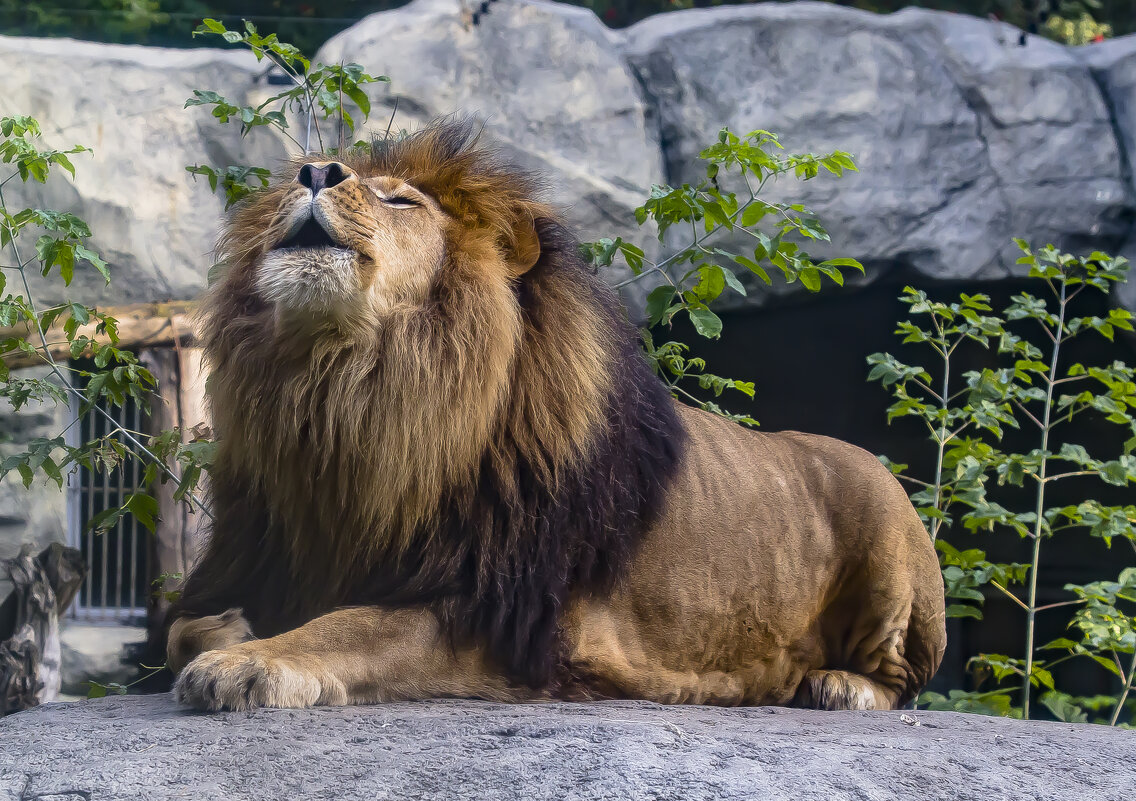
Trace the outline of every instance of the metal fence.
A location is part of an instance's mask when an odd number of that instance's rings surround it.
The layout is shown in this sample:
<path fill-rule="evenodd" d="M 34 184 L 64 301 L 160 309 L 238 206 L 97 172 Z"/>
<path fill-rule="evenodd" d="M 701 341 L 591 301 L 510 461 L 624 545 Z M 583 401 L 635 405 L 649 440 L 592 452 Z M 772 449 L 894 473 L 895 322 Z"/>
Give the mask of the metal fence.
<path fill-rule="evenodd" d="M 121 517 L 113 528 L 101 534 L 90 529 L 88 522 L 102 511 L 119 506 L 140 485 L 143 469 L 136 459 L 128 459 L 111 471 L 101 473 L 82 467 L 68 476 L 68 544 L 83 552 L 88 572 L 69 614 L 75 619 L 89 622 L 144 623 L 151 576 L 151 544 L 146 531 L 130 514 Z M 115 422 L 93 410 L 72 424 L 68 434 L 73 446 L 110 433 L 121 427 L 136 432 L 141 430 L 144 416 L 138 404 L 130 398 L 124 406 L 116 408 L 103 406 Z M 78 417 L 80 403 L 72 398 L 72 420 Z M 75 378 L 76 383 L 81 389 L 83 378 Z M 115 438 L 122 440 L 122 433 L 116 433 Z"/>

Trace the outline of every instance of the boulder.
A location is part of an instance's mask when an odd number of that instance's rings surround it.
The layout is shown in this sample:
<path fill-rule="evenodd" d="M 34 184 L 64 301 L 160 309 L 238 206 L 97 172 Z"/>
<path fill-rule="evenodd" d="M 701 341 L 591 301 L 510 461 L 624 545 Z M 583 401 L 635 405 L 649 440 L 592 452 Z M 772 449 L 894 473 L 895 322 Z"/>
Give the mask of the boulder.
<path fill-rule="evenodd" d="M 1136 147 L 1136 36 L 1073 49 L 1033 36 L 1020 46 L 1018 30 L 1004 24 L 915 8 L 883 16 L 826 3 L 775 3 L 670 12 L 651 17 L 624 31 L 610 31 L 590 10 L 537 0 L 492 3 L 475 25 L 461 0 L 417 0 L 401 8 L 374 14 L 330 40 L 316 56 L 325 62 L 356 61 L 393 82 L 368 86 L 374 105 L 368 130 L 381 134 L 390 122 L 396 131 L 446 113 L 472 114 L 505 158 L 544 174 L 549 195 L 585 239 L 621 235 L 651 246 L 652 236 L 637 227 L 631 213 L 654 183 L 699 179 L 698 153 L 725 124 L 741 134 L 758 127 L 779 133 L 790 151 L 846 149 L 858 158 L 860 173 L 772 185 L 769 196 L 808 202 L 830 228 L 834 243 L 813 255 L 852 255 L 867 263 L 870 279 L 898 270 L 922 280 L 1001 280 L 1013 271 L 1015 235 L 1068 248 L 1131 252 L 1136 204 L 1131 155 Z M 58 174 L 46 187 L 7 187 L 7 200 L 70 210 L 87 219 L 117 278 L 108 290 L 93 271 L 83 271 L 68 293 L 51 280 L 41 294 L 45 301 L 71 296 L 101 303 L 193 298 L 204 284 L 222 203 L 183 170 L 188 163 L 277 165 L 287 151 L 283 140 L 264 130 L 241 140 L 235 126 L 219 126 L 206 109 L 181 107 L 194 88 L 213 89 L 242 104 L 267 97 L 264 66 L 243 50 L 180 50 L 0 36 L 0 55 L 8 66 L 0 114 L 27 113 L 42 119 L 50 145 L 88 144 L 96 153 L 76 159 L 77 179 Z M 760 291 L 740 303 L 759 306 L 766 295 Z"/>
<path fill-rule="evenodd" d="M 416 0 L 401 8 L 372 15 L 328 41 L 315 57 L 324 63 L 359 62 L 373 73 L 390 76 L 391 83 L 367 87 L 375 104 L 368 129 L 381 135 L 393 118 L 392 131 L 409 128 L 437 116 L 468 114 L 484 125 L 485 134 L 509 161 L 539 172 L 544 178 L 548 199 L 560 206 L 585 240 L 627 233 L 637 228 L 631 211 L 643 202 L 652 184 L 664 180 L 659 145 L 637 80 L 620 53 L 619 35 L 607 29 L 589 9 L 538 0 L 518 0 L 496 4 L 473 26 L 466 5 L 458 0 Z"/>
<path fill-rule="evenodd" d="M 1131 789 L 1134 734 L 1101 726 L 1027 722 L 952 713 L 851 712 L 839 713 L 767 708 L 664 707 L 642 702 L 506 705 L 464 701 L 438 701 L 317 710 L 260 710 L 253 713 L 202 715 L 178 709 L 168 695 L 111 698 L 43 706 L 0 720 L 0 798 L 80 799 L 273 798 L 380 799 L 448 801 L 455 799 L 596 799 L 697 801 L 701 799 L 840 801 L 847 799 L 1050 800 L 1127 797 Z"/>
<path fill-rule="evenodd" d="M 0 480 L 0 560 L 14 558 L 26 542 L 33 545 L 33 552 L 37 553 L 49 544 L 66 541 L 67 503 L 66 494 L 51 480 L 41 473 L 37 474 L 30 486 L 25 488 L 18 473 L 13 471 Z M 6 404 L 0 418 L 0 458 L 22 451 L 26 442 L 39 437 L 52 438 L 65 429 L 70 419 L 70 410 L 66 405 L 32 401 L 15 411 Z M 50 375 L 48 368 L 30 368 L 20 373 L 23 378 L 47 379 Z M 12 585 L 6 574 L 0 571 L 0 602 L 9 595 Z"/>
<path fill-rule="evenodd" d="M 5 66 L 4 89 L 0 96 L 0 116 L 19 114 L 33 116 L 42 123 L 45 145 L 63 149 L 79 143 L 95 152 L 74 157 L 76 179 L 57 169 L 46 185 L 10 183 L 4 193 L 10 208 L 35 207 L 69 211 L 86 220 L 93 232 L 93 246 L 110 264 L 112 282 L 109 288 L 93 269 L 77 269 L 73 287 L 65 290 L 56 272 L 48 281 L 37 281 L 36 300 L 53 303 L 66 297 L 102 304 L 193 298 L 204 287 L 223 205 L 202 178 L 195 182 L 184 170 L 188 164 L 276 164 L 286 151 L 276 136 L 260 131 L 242 141 L 237 124 L 221 125 L 203 108 L 182 109 L 194 89 L 214 90 L 243 105 L 271 90 L 261 78 L 266 69 L 250 52 L 170 49 L 90 43 L 63 39 L 0 37 L 0 60 Z M 34 235 L 26 241 L 24 257 L 34 254 Z"/>
<path fill-rule="evenodd" d="M 885 16 L 818 3 L 791 3 L 674 12 L 646 19 L 627 30 L 625 51 L 648 93 L 658 118 L 670 182 L 696 180 L 702 174 L 694 159 L 723 125 L 741 134 L 757 128 L 778 132 L 788 151 L 848 150 L 856 157 L 860 172 L 838 180 L 822 176 L 804 184 L 786 178 L 772 188 L 771 197 L 798 199 L 817 211 L 832 235 L 833 246 L 814 248 L 815 255 L 846 254 L 866 262 L 870 278 L 898 268 L 930 280 L 995 279 L 1009 275 L 1016 255 L 1011 239 L 1016 236 L 1066 247 L 1118 248 L 1128 237 L 1136 207 L 1122 151 L 1113 133 L 1110 109 L 1089 68 L 1070 49 L 1034 36 L 1020 47 L 1016 28 L 969 17 L 912 9 Z"/>
<path fill-rule="evenodd" d="M 1131 186 L 1136 190 L 1136 175 L 1134 169 L 1136 158 L 1136 35 L 1085 46 L 1074 51 L 1089 67 L 1108 103 L 1112 121 L 1123 157 L 1122 167 Z M 1121 304 L 1136 311 L 1136 273 L 1127 284 L 1117 286 L 1116 295 Z M 1126 244 L 1120 248 L 1120 253 L 1136 264 L 1136 225 L 1130 231 Z"/>
<path fill-rule="evenodd" d="M 61 631 L 61 691 L 67 694 L 85 697 L 90 688 L 90 682 L 127 684 L 139 675 L 139 666 L 128 657 L 131 650 L 138 650 L 147 640 L 147 629 L 139 626 L 96 624 L 85 624 L 72 620 L 66 620 Z"/>

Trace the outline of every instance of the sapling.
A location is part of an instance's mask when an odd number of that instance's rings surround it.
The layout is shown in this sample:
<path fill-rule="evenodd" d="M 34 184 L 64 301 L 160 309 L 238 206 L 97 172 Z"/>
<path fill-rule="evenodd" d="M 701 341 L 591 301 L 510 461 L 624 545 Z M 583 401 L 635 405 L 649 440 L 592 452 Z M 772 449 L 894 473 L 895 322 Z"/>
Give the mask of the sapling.
<path fill-rule="evenodd" d="M 1085 290 L 1105 292 L 1127 276 L 1128 262 L 1097 252 L 1081 258 L 1048 247 L 1036 250 L 1017 240 L 1028 275 L 1046 289 L 1042 297 L 1026 292 L 1016 295 L 1000 316 L 992 315 L 988 297 L 963 295 L 958 303 L 942 303 L 908 287 L 903 298 L 913 316 L 927 315 L 929 326 L 906 320 L 897 329 L 904 342 L 925 345 L 936 355 L 937 390 L 927 367 L 905 364 L 889 354 L 872 354 L 869 378 L 890 387 L 895 401 L 888 411 L 889 420 L 911 416 L 923 422 L 937 453 L 935 473 L 923 479 L 908 474 L 907 465 L 888 462 L 899 477 L 915 487 L 912 497 L 939 551 L 951 616 L 982 619 L 983 587 L 989 587 L 1012 601 L 1023 613 L 1023 658 L 981 653 L 970 660 L 968 668 L 994 678 L 996 689 L 972 692 L 953 690 L 948 697 L 928 692 L 923 700 L 934 707 L 1030 716 L 1034 688 L 1045 689 L 1039 701 L 1061 720 L 1088 719 L 1087 710 L 1104 711 L 1100 699 L 1079 699 L 1056 689 L 1051 669 L 1070 658 L 1087 657 L 1116 675 L 1121 685 L 1102 721 L 1117 724 L 1129 703 L 1136 670 L 1136 621 L 1128 604 L 1136 603 L 1136 568 L 1123 569 L 1118 580 L 1066 586 L 1069 599 L 1043 604 L 1037 600 L 1043 544 L 1056 534 L 1077 530 L 1111 544 L 1118 538 L 1136 552 L 1136 506 L 1107 504 L 1091 497 L 1073 505 L 1051 506 L 1050 493 L 1058 482 L 1089 477 L 1122 488 L 1136 482 L 1136 372 L 1121 361 L 1099 366 L 1068 362 L 1067 343 L 1089 332 L 1112 341 L 1117 330 L 1133 331 L 1132 314 L 1114 307 L 1104 316 L 1076 314 L 1076 300 Z M 1027 545 L 1024 562 L 990 562 L 982 549 L 960 550 L 941 538 L 956 522 L 972 532 L 1012 528 Z M 1062 440 L 1061 427 L 1087 414 L 1120 428 L 1117 451 L 1097 459 L 1083 446 Z M 1040 646 L 1036 643 L 1037 615 L 1060 609 L 1075 612 L 1067 624 L 1081 639 L 1061 638 Z M 996 350 L 999 365 L 957 374 L 952 358 L 966 340 Z M 1029 508 L 1011 509 L 990 498 L 990 481 L 1030 489 Z M 1000 440 L 1008 427 L 1034 438 L 1035 447 L 1025 453 L 1002 451 Z M 1039 652 L 1064 650 L 1064 656 L 1043 660 Z"/>

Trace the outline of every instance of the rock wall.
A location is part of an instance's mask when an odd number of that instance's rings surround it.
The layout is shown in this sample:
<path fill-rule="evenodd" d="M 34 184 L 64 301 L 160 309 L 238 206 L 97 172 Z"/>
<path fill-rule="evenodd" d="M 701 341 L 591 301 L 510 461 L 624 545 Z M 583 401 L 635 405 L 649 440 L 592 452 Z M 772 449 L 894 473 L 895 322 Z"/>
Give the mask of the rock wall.
<path fill-rule="evenodd" d="M 0 559 L 10 559 L 18 554 L 23 543 L 33 543 L 37 554 L 50 543 L 66 541 L 67 505 L 65 491 L 41 474 L 36 476 L 29 488 L 25 488 L 19 475 L 14 470 L 0 481 Z M 69 408 L 46 402 L 30 402 L 18 412 L 12 412 L 5 404 L 5 414 L 0 414 L 0 458 L 23 449 L 21 443 L 37 437 L 54 437 L 67 426 L 70 415 Z M 0 571 L 0 600 L 5 599 L 13 587 L 7 575 Z M 46 369 L 32 368 L 23 372 L 24 376 L 45 379 L 51 375 Z"/>
<path fill-rule="evenodd" d="M 93 269 L 78 270 L 71 290 L 63 290 L 57 273 L 48 281 L 38 281 L 37 300 L 54 301 L 66 297 L 105 304 L 193 298 L 204 286 L 222 205 L 202 178 L 194 182 L 185 165 L 249 163 L 275 165 L 287 152 L 272 134 L 240 138 L 236 125 L 220 126 L 201 108 L 182 110 L 195 88 L 216 90 L 239 103 L 258 102 L 271 88 L 260 77 L 266 69 L 248 52 L 216 50 L 181 50 L 0 36 L 0 59 L 5 72 L 0 99 L 0 116 L 25 113 L 40 120 L 47 145 L 63 149 L 81 143 L 95 152 L 72 157 L 77 171 L 74 182 L 60 170 L 45 185 L 10 183 L 4 192 L 9 207 L 28 206 L 72 211 L 90 223 L 96 248 L 110 264 L 113 282 L 109 288 Z"/>
<path fill-rule="evenodd" d="M 467 701 L 439 701 L 318 710 L 275 710 L 215 715 L 189 714 L 176 708 L 168 695 L 103 699 L 41 707 L 0 719 L 0 799 L 213 799 L 460 800 L 533 801 L 615 799 L 622 801 L 883 801 L 887 799 L 934 801 L 1026 801 L 1117 800 L 1131 796 L 1133 733 L 1100 726 L 1029 722 L 951 713 L 833 712 L 762 708 L 663 707 L 646 703 L 500 705 Z"/>
<path fill-rule="evenodd" d="M 637 235 L 631 212 L 654 183 L 697 178 L 694 157 L 724 124 L 740 132 L 759 127 L 779 132 L 789 150 L 843 148 L 858 157 L 860 174 L 774 188 L 812 204 L 831 229 L 834 251 L 862 259 L 876 278 L 899 268 L 925 278 L 1000 279 L 1012 269 L 1014 235 L 1071 247 L 1133 252 L 1136 197 L 1130 154 L 1136 152 L 1136 37 L 1071 49 L 1034 36 L 1022 47 L 1015 28 L 969 17 L 912 9 L 884 17 L 824 3 L 767 4 L 665 13 L 618 32 L 608 29 L 588 10 L 537 0 L 507 0 L 494 4 L 476 27 L 466 23 L 458 0 L 418 0 L 403 8 L 373 15 L 328 42 L 317 57 L 325 61 L 355 60 L 394 79 L 373 89 L 372 127 L 384 130 L 397 100 L 396 129 L 455 111 L 476 114 L 508 156 L 545 174 L 549 194 L 585 236 Z M 186 163 L 277 163 L 287 152 L 282 142 L 261 132 L 242 140 L 199 108 L 181 110 L 193 88 L 215 89 L 242 103 L 266 96 L 262 67 L 247 53 L 212 50 L 189 51 L 0 37 L 0 55 L 7 68 L 0 112 L 39 116 L 52 144 L 85 143 L 97 149 L 93 158 L 78 159 L 78 179 L 57 178 L 28 201 L 75 210 L 89 220 L 119 279 L 107 291 L 90 275 L 74 293 L 109 301 L 184 299 L 203 286 L 221 204 L 183 171 Z M 1136 286 L 1125 297 L 1136 306 Z"/>

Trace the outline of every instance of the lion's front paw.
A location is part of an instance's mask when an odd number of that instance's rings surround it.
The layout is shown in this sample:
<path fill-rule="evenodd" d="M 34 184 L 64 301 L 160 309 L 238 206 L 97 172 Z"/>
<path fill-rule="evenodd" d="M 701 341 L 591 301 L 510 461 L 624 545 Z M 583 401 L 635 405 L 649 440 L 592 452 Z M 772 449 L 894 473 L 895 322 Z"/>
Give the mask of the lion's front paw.
<path fill-rule="evenodd" d="M 285 658 L 275 658 L 235 649 L 208 651 L 194 659 L 180 674 L 174 688 L 176 698 L 181 703 L 204 711 L 247 710 L 259 707 L 299 708 L 322 704 L 346 704 L 345 693 L 341 684 L 333 679 L 322 681 L 312 672 Z"/>
<path fill-rule="evenodd" d="M 252 628 L 240 608 L 233 608 L 219 615 L 206 616 L 195 618 L 179 618 L 172 623 L 169 631 L 167 645 L 167 664 L 175 675 L 188 663 L 200 654 L 212 650 L 227 648 L 253 639 Z"/>

